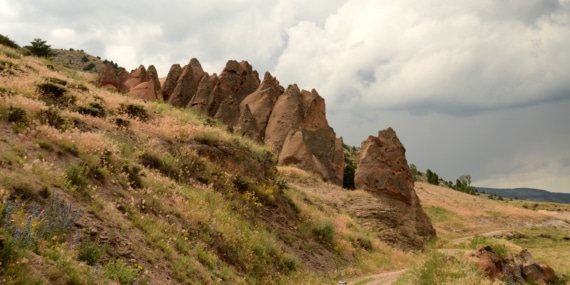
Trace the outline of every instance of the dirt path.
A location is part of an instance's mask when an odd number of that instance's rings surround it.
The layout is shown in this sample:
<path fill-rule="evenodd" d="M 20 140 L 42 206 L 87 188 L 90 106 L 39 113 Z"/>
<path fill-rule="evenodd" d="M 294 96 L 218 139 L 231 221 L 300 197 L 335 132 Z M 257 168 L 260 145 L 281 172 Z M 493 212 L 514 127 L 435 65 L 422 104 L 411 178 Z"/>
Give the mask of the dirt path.
<path fill-rule="evenodd" d="M 408 270 L 408 268 L 402 269 L 363 277 L 349 281 L 347 284 L 355 284 L 362 281 L 359 285 L 389 285 L 393 283 L 397 278 Z M 460 252 L 464 252 L 467 250 L 461 249 L 439 249 L 437 250 L 448 255 L 454 255 Z M 480 236 L 489 237 L 499 235 L 507 231 L 508 230 L 497 230 L 494 231 L 478 234 Z M 475 236 L 469 236 L 451 240 L 451 243 L 458 243 L 472 238 Z"/>

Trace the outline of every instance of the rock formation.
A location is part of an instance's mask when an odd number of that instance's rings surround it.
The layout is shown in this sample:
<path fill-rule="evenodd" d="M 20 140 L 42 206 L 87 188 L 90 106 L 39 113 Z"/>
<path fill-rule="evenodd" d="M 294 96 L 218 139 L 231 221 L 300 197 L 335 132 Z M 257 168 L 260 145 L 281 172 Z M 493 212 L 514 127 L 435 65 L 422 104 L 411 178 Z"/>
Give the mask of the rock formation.
<path fill-rule="evenodd" d="M 542 262 L 537 263 L 533 260 L 532 256 L 528 250 L 524 249 L 518 254 L 513 256 L 510 252 L 503 259 L 495 252 L 491 246 L 482 246 L 468 256 L 476 264 L 479 271 L 492 279 L 497 279 L 506 281 L 510 283 L 519 284 L 523 284 L 526 282 L 533 282 L 533 284 L 547 284 L 556 278 L 554 271 L 550 266 Z"/>
<path fill-rule="evenodd" d="M 372 193 L 377 199 L 363 203 L 356 201 L 351 210 L 354 215 L 361 218 L 368 219 L 368 223 L 375 225 L 375 229 L 379 231 L 379 236 L 388 242 L 393 243 L 405 248 L 420 248 L 427 241 L 436 235 L 430 220 L 421 207 L 419 199 L 414 189 L 414 184 L 405 155 L 405 149 L 393 129 L 389 128 L 378 133 L 378 137 L 371 136 L 362 143 L 357 159 L 357 167 L 355 175 L 355 183 L 356 187 Z"/>
<path fill-rule="evenodd" d="M 130 92 L 134 96 L 147 100 L 162 100 L 174 106 L 187 109 L 212 117 L 225 124 L 231 130 L 272 146 L 273 150 L 278 156 L 278 165 L 292 165 L 321 175 L 325 180 L 338 185 L 342 185 L 344 166 L 344 154 L 342 148 L 342 138 L 337 138 L 335 133 L 326 120 L 325 105 L 324 99 L 315 91 L 300 90 L 296 85 L 291 85 L 285 91 L 276 78 L 267 71 L 261 83 L 258 74 L 247 61 L 229 60 L 220 75 L 215 74 L 209 75 L 204 72 L 198 60 L 192 58 L 187 66 L 182 67 L 177 64 L 172 65 L 161 88 L 155 69 L 152 65 L 146 70 L 143 65 L 129 73 L 125 72 L 117 76 L 110 65 L 102 72 L 98 81 L 99 86 L 106 86 L 122 92 Z"/>
<path fill-rule="evenodd" d="M 124 70 L 122 70 L 118 75 L 111 64 L 107 63 L 97 79 L 97 86 L 114 90 L 116 91 L 125 93 L 130 92 L 135 97 L 147 100 L 162 100 L 159 90 L 160 90 L 160 84 L 157 72 L 154 66 L 150 65 L 148 71 L 142 65 L 129 73 Z"/>

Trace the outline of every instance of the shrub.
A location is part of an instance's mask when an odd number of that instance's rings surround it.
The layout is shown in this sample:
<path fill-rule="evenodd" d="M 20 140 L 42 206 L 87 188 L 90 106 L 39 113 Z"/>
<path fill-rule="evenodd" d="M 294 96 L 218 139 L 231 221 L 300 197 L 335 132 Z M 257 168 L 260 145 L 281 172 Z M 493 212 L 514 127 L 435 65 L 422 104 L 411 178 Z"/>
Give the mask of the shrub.
<path fill-rule="evenodd" d="M 123 164 L 123 172 L 127 174 L 128 181 L 130 186 L 135 189 L 140 189 L 144 187 L 143 182 L 141 177 L 142 175 L 141 173 L 142 169 L 139 165 L 133 164 L 127 161 L 126 160 Z"/>
<path fill-rule="evenodd" d="M 13 128 L 14 132 L 19 133 L 23 132 L 28 126 L 29 125 L 29 121 L 27 113 L 25 110 L 18 107 L 11 107 L 8 109 L 8 113 L 7 118 L 8 122 L 13 123 Z"/>
<path fill-rule="evenodd" d="M 96 66 L 93 62 L 91 62 L 84 67 L 83 68 L 84 71 L 89 71 L 93 70 Z"/>
<path fill-rule="evenodd" d="M 218 133 L 212 131 L 208 131 L 206 130 L 201 133 L 196 135 L 193 139 L 200 143 L 212 146 L 213 145 L 218 141 Z"/>
<path fill-rule="evenodd" d="M 147 112 L 144 106 L 136 104 L 126 104 L 122 103 L 119 108 L 119 113 L 121 114 L 125 114 L 129 117 L 134 119 L 138 119 L 143 122 L 147 121 L 150 117 Z"/>
<path fill-rule="evenodd" d="M 95 117 L 105 117 L 106 115 L 106 111 L 104 107 L 101 103 L 97 102 L 92 102 L 86 105 L 77 107 L 77 111 L 80 113 L 85 115 L 89 115 Z"/>
<path fill-rule="evenodd" d="M 334 240 L 334 233 L 335 233 L 333 224 L 329 222 L 323 222 L 316 225 L 312 228 L 312 233 L 315 238 L 321 243 L 327 245 L 332 245 L 332 244 Z"/>
<path fill-rule="evenodd" d="M 140 273 L 140 269 L 125 264 L 122 260 L 118 259 L 109 263 L 104 266 L 105 271 L 104 273 L 105 277 L 118 281 L 121 284 L 134 284 L 138 280 Z"/>
<path fill-rule="evenodd" d="M 48 105 L 55 105 L 65 107 L 75 104 L 76 98 L 74 95 L 68 94 L 68 90 L 64 86 L 51 82 L 48 81 L 37 84 L 36 93 L 39 95 L 40 99 Z"/>
<path fill-rule="evenodd" d="M 68 129 L 69 125 L 69 123 L 67 119 L 61 115 L 61 114 L 58 108 L 51 106 L 47 109 L 45 109 L 38 112 L 37 116 L 41 124 L 46 124 L 50 126 L 60 130 L 64 130 Z"/>
<path fill-rule="evenodd" d="M 282 256 L 281 256 L 279 260 L 279 267 L 281 271 L 287 274 L 288 273 L 293 272 L 297 270 L 298 262 L 298 260 L 296 256 L 291 254 L 286 254 Z"/>
<path fill-rule="evenodd" d="M 78 254 L 78 260 L 85 262 L 90 266 L 94 266 L 99 263 L 102 257 L 106 250 L 106 245 L 102 245 L 97 241 L 87 241 L 81 243 L 79 247 Z"/>
<path fill-rule="evenodd" d="M 86 189 L 89 183 L 89 168 L 86 166 L 74 163 L 71 163 L 66 167 L 65 172 L 65 176 L 70 183 L 74 186 L 81 190 Z"/>
<path fill-rule="evenodd" d="M 18 49 L 20 48 L 20 46 L 8 37 L 1 34 L 0 35 L 0 44 L 11 48 Z"/>
<path fill-rule="evenodd" d="M 118 117 L 114 118 L 112 119 L 114 120 L 112 120 L 119 129 L 128 129 L 130 126 L 130 122 L 129 120 Z"/>

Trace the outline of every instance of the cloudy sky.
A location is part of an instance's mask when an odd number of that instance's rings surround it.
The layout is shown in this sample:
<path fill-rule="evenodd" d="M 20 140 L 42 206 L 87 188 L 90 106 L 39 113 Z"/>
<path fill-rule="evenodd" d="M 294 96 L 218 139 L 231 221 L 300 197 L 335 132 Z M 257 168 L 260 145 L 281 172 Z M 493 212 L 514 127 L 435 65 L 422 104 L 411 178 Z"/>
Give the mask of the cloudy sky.
<path fill-rule="evenodd" d="M 358 145 L 370 135 L 390 126 L 394 128 L 407 150 L 407 159 L 421 170 L 431 169 L 447 180 L 454 180 L 462 174 L 471 174 L 475 185 L 493 187 L 534 187 L 556 192 L 570 192 L 570 0 L 369 0 L 238 0 L 216 1 L 173 0 L 153 1 L 0 0 L 0 32 L 24 46 L 35 38 L 42 38 L 55 48 L 74 48 L 115 61 L 130 70 L 141 64 L 154 64 L 163 76 L 174 63 L 186 64 L 193 57 L 198 58 L 208 73 L 220 73 L 228 59 L 247 60 L 262 74 L 269 70 L 285 86 L 294 82 L 304 89 L 315 89 L 326 99 L 328 121 L 347 144 Z"/>

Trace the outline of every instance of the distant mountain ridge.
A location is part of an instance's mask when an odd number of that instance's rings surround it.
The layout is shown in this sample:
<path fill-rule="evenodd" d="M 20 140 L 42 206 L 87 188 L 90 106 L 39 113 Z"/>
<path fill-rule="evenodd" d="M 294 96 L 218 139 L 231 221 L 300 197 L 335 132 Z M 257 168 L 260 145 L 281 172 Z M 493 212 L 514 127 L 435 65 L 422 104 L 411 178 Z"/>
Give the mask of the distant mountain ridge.
<path fill-rule="evenodd" d="M 481 187 L 476 187 L 479 192 L 484 192 L 490 194 L 495 194 L 503 197 L 510 198 L 516 198 L 520 200 L 528 200 L 540 202 L 550 202 L 563 203 L 570 204 L 570 193 L 559 193 L 546 191 L 546 190 L 530 188 L 520 188 L 504 189 Z"/>

